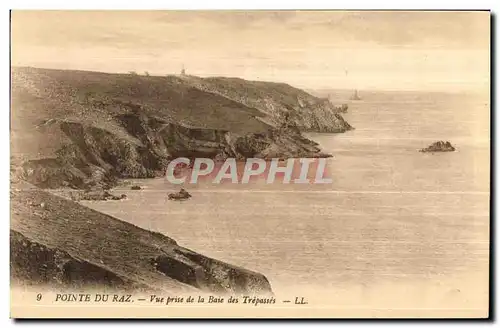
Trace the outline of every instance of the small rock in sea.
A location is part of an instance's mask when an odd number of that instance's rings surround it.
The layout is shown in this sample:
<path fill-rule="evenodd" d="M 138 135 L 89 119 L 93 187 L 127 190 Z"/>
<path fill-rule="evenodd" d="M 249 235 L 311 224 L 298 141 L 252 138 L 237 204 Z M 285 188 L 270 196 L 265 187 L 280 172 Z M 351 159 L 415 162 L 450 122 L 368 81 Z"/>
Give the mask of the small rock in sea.
<path fill-rule="evenodd" d="M 449 141 L 443 142 L 445 141 L 439 141 L 435 142 L 426 148 L 420 150 L 420 152 L 448 152 L 455 151 L 455 147 L 453 147 Z"/>
<path fill-rule="evenodd" d="M 143 188 L 139 187 L 141 186 L 135 185 L 131 187 L 131 190 L 140 190 Z"/>

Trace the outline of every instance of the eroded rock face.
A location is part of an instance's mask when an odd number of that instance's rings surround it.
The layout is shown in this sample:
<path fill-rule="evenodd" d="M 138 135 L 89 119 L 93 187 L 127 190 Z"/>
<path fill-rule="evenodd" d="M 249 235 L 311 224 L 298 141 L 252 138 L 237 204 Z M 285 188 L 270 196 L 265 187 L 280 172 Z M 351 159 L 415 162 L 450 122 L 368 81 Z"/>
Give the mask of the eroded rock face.
<path fill-rule="evenodd" d="M 455 151 L 455 147 L 453 147 L 449 141 L 438 141 L 425 148 L 420 150 L 420 152 L 450 152 Z"/>
<path fill-rule="evenodd" d="M 283 127 L 263 133 L 240 135 L 229 131 L 189 128 L 141 115 L 127 115 L 123 120 L 124 127 L 138 143 L 111 132 L 73 122 L 56 122 L 68 140 L 64 147 L 58 150 L 55 158 L 25 161 L 20 172 L 21 178 L 42 188 L 72 187 L 77 189 L 104 188 L 114 185 L 119 178 L 152 178 L 164 175 L 166 166 L 170 160 L 178 157 L 231 158 L 241 159 L 252 158 L 325 157 L 330 156 L 321 152 L 317 144 L 305 138 L 292 127 Z"/>
<path fill-rule="evenodd" d="M 18 185 L 11 193 L 11 212 L 10 255 L 11 278 L 16 282 L 32 285 L 47 285 L 65 288 L 94 287 L 100 289 L 175 291 L 179 292 L 196 290 L 219 294 L 240 294 L 251 295 L 272 294 L 270 283 L 262 274 L 207 257 L 178 245 L 174 240 L 157 232 L 151 232 L 86 207 L 74 202 L 51 194 L 23 182 Z"/>
<path fill-rule="evenodd" d="M 10 259 L 11 277 L 19 281 L 27 282 L 34 285 L 69 286 L 76 288 L 83 287 L 106 287 L 126 289 L 134 286 L 133 282 L 123 278 L 104 268 L 90 263 L 86 261 L 77 259 L 66 252 L 56 248 L 52 248 L 29 239 L 17 231 L 10 230 L 10 249 L 11 247 Z"/>
<path fill-rule="evenodd" d="M 124 194 L 119 195 L 121 196 L 114 195 L 106 190 L 87 190 L 85 191 L 74 191 L 70 192 L 70 198 L 75 201 L 87 200 L 94 201 L 120 200 L 127 199 L 127 196 Z"/>
<path fill-rule="evenodd" d="M 121 178 L 150 178 L 164 175 L 164 169 L 172 158 L 181 157 L 228 158 L 245 159 L 251 157 L 263 158 L 324 157 L 317 145 L 301 135 L 301 131 L 342 132 L 352 129 L 339 113 L 342 109 L 332 105 L 328 100 L 317 98 L 303 91 L 282 83 L 255 82 L 238 79 L 196 79 L 206 84 L 191 81 L 189 77 L 159 77 L 29 68 L 13 68 L 12 73 L 12 152 L 19 163 L 19 169 L 14 169 L 13 174 L 42 188 L 105 188 L 113 185 Z"/>

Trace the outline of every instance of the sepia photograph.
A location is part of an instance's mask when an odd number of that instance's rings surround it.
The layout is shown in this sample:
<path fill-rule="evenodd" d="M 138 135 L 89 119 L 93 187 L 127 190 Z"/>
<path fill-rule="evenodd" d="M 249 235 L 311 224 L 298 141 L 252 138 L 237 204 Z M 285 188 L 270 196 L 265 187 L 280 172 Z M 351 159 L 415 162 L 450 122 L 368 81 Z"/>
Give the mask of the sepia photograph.
<path fill-rule="evenodd" d="M 490 315 L 490 221 L 491 11 L 478 10 L 19 10 L 10 11 L 10 317 L 15 318 L 334 318 L 353 319 L 412 318 L 487 319 Z"/>

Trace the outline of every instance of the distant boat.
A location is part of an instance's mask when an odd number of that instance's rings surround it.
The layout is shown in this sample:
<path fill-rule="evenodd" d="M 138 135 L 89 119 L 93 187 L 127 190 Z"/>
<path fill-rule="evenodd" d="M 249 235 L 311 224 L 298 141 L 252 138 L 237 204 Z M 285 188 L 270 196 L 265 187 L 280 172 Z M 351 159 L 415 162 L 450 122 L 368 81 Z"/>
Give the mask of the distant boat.
<path fill-rule="evenodd" d="M 350 99 L 353 100 L 361 100 L 361 99 L 358 94 L 358 91 L 356 90 L 354 90 L 354 94 L 352 95 Z"/>

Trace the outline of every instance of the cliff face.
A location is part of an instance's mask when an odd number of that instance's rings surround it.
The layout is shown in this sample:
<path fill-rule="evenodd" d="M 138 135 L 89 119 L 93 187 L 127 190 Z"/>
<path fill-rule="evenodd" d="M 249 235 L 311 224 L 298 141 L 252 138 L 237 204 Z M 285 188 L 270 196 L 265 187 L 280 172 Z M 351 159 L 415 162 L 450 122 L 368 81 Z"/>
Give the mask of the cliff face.
<path fill-rule="evenodd" d="M 148 231 L 41 190 L 24 182 L 12 184 L 11 195 L 10 262 L 12 282 L 16 284 L 47 285 L 61 289 L 90 288 L 94 287 L 107 289 L 180 292 L 198 290 L 219 294 L 243 294 L 247 295 L 272 294 L 271 286 L 266 278 L 261 274 L 207 257 L 180 246 L 172 239 L 158 233 Z"/>
<path fill-rule="evenodd" d="M 113 184 L 117 178 L 135 178 L 161 176 L 169 160 L 176 157 L 244 158 L 253 157 L 265 158 L 280 157 L 324 157 L 317 144 L 302 136 L 296 118 L 278 121 L 278 114 L 269 115 L 255 108 L 214 93 L 203 91 L 176 77 L 150 77 L 75 71 L 64 71 L 28 68 L 14 68 L 12 78 L 12 134 L 13 174 L 40 187 L 53 188 L 64 186 L 82 188 L 94 185 L 108 186 Z M 297 96 L 293 93 L 282 100 L 282 106 L 277 109 L 276 114 L 287 106 L 288 98 Z M 338 115 L 326 107 L 318 106 L 317 112 L 325 111 L 325 115 Z M 297 94 L 305 99 L 305 103 L 311 104 L 313 97 L 303 92 Z M 317 123 L 301 118 L 311 126 Z"/>
<path fill-rule="evenodd" d="M 216 77 L 212 78 L 201 78 L 194 76 L 184 76 L 183 79 L 186 84 L 210 93 L 217 94 L 243 104 L 251 108 L 255 108 L 262 112 L 265 116 L 262 120 L 274 126 L 280 126 L 284 120 L 291 120 L 303 132 L 322 132 L 339 133 L 348 131 L 352 128 L 339 113 L 347 111 L 345 106 L 335 106 L 327 99 L 318 98 L 304 91 L 283 83 L 251 81 L 235 78 Z"/>

